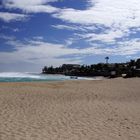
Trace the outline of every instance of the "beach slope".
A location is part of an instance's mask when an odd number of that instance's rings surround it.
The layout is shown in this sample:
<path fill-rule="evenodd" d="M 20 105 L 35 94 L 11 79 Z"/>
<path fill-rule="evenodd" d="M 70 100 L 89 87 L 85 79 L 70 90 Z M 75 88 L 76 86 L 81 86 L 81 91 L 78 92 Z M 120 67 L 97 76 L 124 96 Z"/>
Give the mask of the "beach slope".
<path fill-rule="evenodd" d="M 118 78 L 116 79 L 109 79 L 97 81 L 90 81 L 86 80 L 82 81 L 69 81 L 46 83 L 48 82 L 13 83 L 0 83 L 0 140 L 140 140 L 140 79 L 136 78 L 128 79 L 124 79 Z"/>

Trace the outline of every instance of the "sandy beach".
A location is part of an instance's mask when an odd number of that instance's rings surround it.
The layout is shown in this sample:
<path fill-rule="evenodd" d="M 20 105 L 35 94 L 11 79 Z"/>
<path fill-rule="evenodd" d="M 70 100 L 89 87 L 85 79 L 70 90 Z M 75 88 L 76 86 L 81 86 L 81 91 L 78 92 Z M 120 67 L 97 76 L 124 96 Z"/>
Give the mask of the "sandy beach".
<path fill-rule="evenodd" d="M 140 79 L 136 78 L 128 79 L 124 79 L 119 78 L 115 79 L 109 79 L 98 81 L 87 80 L 81 81 L 68 81 L 47 83 L 43 82 L 17 83 L 0 83 L 0 140 L 140 140 Z"/>

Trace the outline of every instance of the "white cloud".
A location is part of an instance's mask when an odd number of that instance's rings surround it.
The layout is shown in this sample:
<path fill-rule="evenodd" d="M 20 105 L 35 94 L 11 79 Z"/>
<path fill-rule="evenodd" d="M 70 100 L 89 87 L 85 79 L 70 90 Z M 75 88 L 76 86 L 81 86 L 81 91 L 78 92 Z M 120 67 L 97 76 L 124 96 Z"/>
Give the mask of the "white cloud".
<path fill-rule="evenodd" d="M 140 53 L 140 39 L 136 38 L 138 39 L 130 39 L 129 41 L 119 42 L 118 44 L 118 48 L 116 48 L 116 49 L 118 53 L 118 54 L 123 55 L 134 55 L 138 53 L 139 51 Z"/>
<path fill-rule="evenodd" d="M 12 47 L 14 47 L 14 51 L 10 52 L 0 52 L 0 63 L 8 64 L 17 63 L 28 63 L 44 65 L 51 65 L 58 66 L 64 63 L 81 63 L 84 57 L 88 55 L 97 54 L 101 54 L 102 52 L 102 50 L 97 48 L 98 47 L 89 47 L 84 49 L 76 48 L 71 48 L 67 46 L 70 45 L 72 40 L 69 41 L 71 42 L 66 42 L 66 44 L 57 44 L 51 43 L 41 40 L 33 40 L 22 42 L 14 39 L 14 40 L 8 39 L 8 36 L 6 42 L 6 43 Z"/>
<path fill-rule="evenodd" d="M 29 0 L 31 1 L 24 0 L 26 1 L 22 0 L 3 0 L 3 4 L 6 8 L 13 9 L 20 9 L 24 12 L 29 13 L 42 13 L 40 12 L 47 13 L 52 13 L 58 11 L 58 8 L 52 6 L 47 3 L 52 2 L 58 1 L 56 0 Z"/>
<path fill-rule="evenodd" d="M 6 42 L 9 41 L 15 40 L 15 37 L 13 36 L 7 36 L 3 34 L 0 34 L 0 39 L 6 40 Z"/>
<path fill-rule="evenodd" d="M 32 38 L 35 40 L 44 40 L 44 37 L 40 36 L 36 36 Z"/>
<path fill-rule="evenodd" d="M 20 5 L 26 5 L 24 6 L 29 5 L 33 5 L 44 4 L 50 2 L 54 2 L 58 0 L 29 0 L 31 1 L 27 0 L 29 1 L 25 0 L 3 0 L 3 4 L 7 4 L 7 3 L 11 4 Z"/>
<path fill-rule="evenodd" d="M 123 42 L 119 42 L 117 46 L 112 46 L 112 48 L 107 48 L 103 46 L 102 47 L 96 46 L 89 47 L 85 48 L 70 48 L 68 42 L 65 43 L 67 44 L 57 44 L 51 43 L 41 40 L 33 40 L 22 42 L 14 39 L 12 40 L 7 37 L 7 39 L 6 43 L 9 45 L 13 46 L 15 49 L 15 51 L 13 52 L 8 52 L 3 53 L 8 55 L 11 56 L 6 58 L 15 57 L 15 56 L 20 58 L 16 59 L 19 61 L 24 61 L 35 62 L 40 59 L 40 63 L 44 62 L 46 58 L 47 59 L 56 59 L 56 57 L 59 61 L 59 58 L 63 58 L 64 61 L 64 59 L 63 57 L 67 56 L 67 59 L 71 59 L 71 55 L 75 58 L 83 56 L 90 55 L 100 54 L 123 55 L 130 55 L 135 54 L 138 52 L 140 52 L 140 39 L 134 39 L 127 41 Z M 8 62 L 10 63 L 9 59 Z M 0 54 L 1 56 L 1 52 Z M 35 57 L 35 61 L 34 59 Z"/>
<path fill-rule="evenodd" d="M 18 28 L 11 29 L 15 32 L 19 32 L 20 31 L 19 28 Z"/>
<path fill-rule="evenodd" d="M 85 26 L 91 27 L 91 34 L 90 32 L 87 34 L 83 34 L 84 37 L 84 35 L 91 39 L 91 41 L 96 40 L 102 41 L 108 43 L 113 42 L 111 41 L 116 41 L 116 39 L 126 37 L 133 32 L 130 31 L 131 28 L 136 28 L 134 33 L 138 32 L 139 31 L 140 23 L 140 4 L 139 0 L 116 0 L 118 1 L 112 0 L 88 0 L 89 4 L 89 7 L 85 10 L 78 10 L 70 8 L 61 9 L 58 13 L 53 14 L 53 17 L 58 18 L 68 23 L 77 24 L 81 26 Z M 93 32 L 92 27 L 93 29 L 93 26 L 104 29 L 103 31 L 99 33 Z M 56 28 L 63 28 L 63 27 L 58 25 Z M 69 29 L 74 29 L 70 27 Z"/>
<path fill-rule="evenodd" d="M 116 0 L 118 1 L 110 0 L 96 0 L 96 3 L 95 2 L 95 0 L 91 0 L 91 4 L 95 4 L 93 5 L 90 5 L 92 6 L 85 10 L 77 10 L 68 8 L 60 10 L 62 11 L 54 15 L 63 20 L 74 23 L 87 24 L 99 24 L 104 25 L 108 27 L 112 27 L 112 26 L 116 27 L 125 26 L 123 27 L 129 26 L 129 27 L 137 24 L 138 27 L 140 24 L 138 21 L 139 21 L 140 15 L 140 5 L 139 0 L 132 0 L 134 1 L 128 0 Z"/>
<path fill-rule="evenodd" d="M 53 25 L 51 26 L 57 29 L 61 29 L 74 30 L 81 30 L 78 28 L 76 27 L 78 26 L 74 26 L 70 25 L 71 26 L 65 25 Z M 83 30 L 83 29 L 82 28 L 82 30 Z"/>
<path fill-rule="evenodd" d="M 69 30 L 76 31 L 76 35 L 89 42 L 90 46 L 85 46 L 85 48 L 70 48 L 69 45 L 72 45 L 76 40 L 72 39 L 76 36 L 68 40 L 67 40 L 65 44 L 56 44 L 47 42 L 40 36 L 33 38 L 33 40 L 27 40 L 26 42 L 18 41 L 14 39 L 10 39 L 3 35 L 3 39 L 7 40 L 7 44 L 15 48 L 15 51 L 11 52 L 0 52 L 0 63 L 12 63 L 19 62 L 46 65 L 53 65 L 57 66 L 64 63 L 81 63 L 84 57 L 90 55 L 122 55 L 127 56 L 136 55 L 140 50 L 140 39 L 132 39 L 127 36 L 136 33 L 140 31 L 140 4 L 139 0 L 104 0 L 87 0 L 90 2 L 90 6 L 85 10 L 79 10 L 67 8 L 61 9 L 53 7 L 48 4 L 46 0 L 32 0 L 28 3 L 27 1 L 12 0 L 8 0 L 5 2 L 5 6 L 11 8 L 16 8 L 20 9 L 24 12 L 30 13 L 34 13 L 43 12 L 50 13 L 56 18 L 63 20 L 63 21 L 69 24 L 54 25 L 51 26 L 58 29 L 65 29 Z M 6 13 L 10 16 L 3 16 L 2 17 L 0 13 L 0 18 L 8 22 L 12 20 L 23 20 L 15 15 L 23 15 L 21 14 L 10 15 L 10 13 Z M 96 40 L 97 41 L 101 42 L 101 46 L 95 44 Z"/>
<path fill-rule="evenodd" d="M 9 26 L 5 26 L 5 25 L 1 27 L 1 30 L 9 30 L 15 32 L 19 32 L 21 30 L 18 28 L 13 28 Z"/>
<path fill-rule="evenodd" d="M 127 56 L 136 55 L 139 51 L 140 53 L 140 39 L 133 39 L 126 41 L 117 43 L 117 46 L 112 46 L 111 48 L 103 46 L 96 45 L 85 47 L 87 48 L 73 48 L 69 47 L 69 46 L 73 40 L 70 39 L 69 42 L 67 40 L 66 44 L 56 44 L 47 42 L 43 40 L 42 40 L 41 36 L 37 37 L 37 39 L 33 38 L 33 40 L 20 41 L 15 39 L 15 38 L 3 36 L 1 34 L 1 38 L 3 38 L 6 40 L 6 44 L 7 44 L 14 48 L 14 50 L 10 52 L 0 52 L 0 64 L 5 65 L 9 65 L 11 66 L 12 64 L 18 66 L 19 64 L 23 64 L 26 67 L 36 67 L 36 70 L 38 70 L 45 65 L 50 66 L 50 65 L 57 66 L 61 65 L 65 63 L 82 63 L 84 59 L 86 56 L 97 55 L 116 55 Z M 30 69 L 33 70 L 32 68 Z"/>
<path fill-rule="evenodd" d="M 97 33 L 99 34 L 95 33 L 91 33 L 81 34 L 76 34 L 79 36 L 89 41 L 90 42 L 96 41 L 100 41 L 106 43 L 113 43 L 114 44 L 116 40 L 117 39 L 122 37 L 127 34 L 127 33 L 120 30 L 114 30 L 116 31 L 110 30 L 106 30 L 105 32 Z"/>
<path fill-rule="evenodd" d="M 71 58 L 72 57 L 63 58 L 63 56 L 67 55 L 71 55 L 79 53 L 77 49 L 72 49 L 68 48 L 64 45 L 60 44 L 54 44 L 42 41 L 36 40 L 38 41 L 32 40 L 31 41 L 22 43 L 23 42 L 12 40 L 8 40 L 7 43 L 15 48 L 15 51 L 11 52 L 0 52 L 0 63 L 12 63 L 23 62 L 36 64 L 37 63 L 44 65 L 48 64 L 49 65 L 57 65 L 57 66 L 64 63 L 79 63 L 82 61 L 78 58 L 80 57 L 75 57 L 75 59 Z"/>
<path fill-rule="evenodd" d="M 93 31 L 97 29 L 95 26 L 89 26 L 75 25 L 64 25 L 58 24 L 60 25 L 53 25 L 51 26 L 57 29 L 64 29 L 74 31 L 80 31 L 87 32 L 91 30 Z"/>
<path fill-rule="evenodd" d="M 0 12 L 0 19 L 6 22 L 15 21 L 25 20 L 28 16 L 24 14 L 20 14 L 5 12 Z"/>

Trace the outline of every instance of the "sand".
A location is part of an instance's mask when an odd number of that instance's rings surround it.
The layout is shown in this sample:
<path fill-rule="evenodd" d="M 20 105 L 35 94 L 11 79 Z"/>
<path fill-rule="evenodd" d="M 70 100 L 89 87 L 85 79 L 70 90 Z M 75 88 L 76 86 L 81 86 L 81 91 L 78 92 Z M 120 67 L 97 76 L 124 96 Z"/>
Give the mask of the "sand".
<path fill-rule="evenodd" d="M 0 140 L 140 140 L 140 79 L 136 78 L 128 79 L 124 79 L 119 78 L 115 79 L 108 79 L 100 81 L 72 81 L 45 83 L 46 82 L 18 83 L 0 83 Z"/>

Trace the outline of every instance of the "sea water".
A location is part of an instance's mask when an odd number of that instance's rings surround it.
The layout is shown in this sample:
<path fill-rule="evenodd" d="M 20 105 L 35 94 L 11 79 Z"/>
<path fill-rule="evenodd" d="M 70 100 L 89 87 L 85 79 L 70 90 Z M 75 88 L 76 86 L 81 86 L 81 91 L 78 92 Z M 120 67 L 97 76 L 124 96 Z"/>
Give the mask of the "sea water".
<path fill-rule="evenodd" d="M 29 73 L 13 72 L 3 72 L 1 73 L 0 74 L 0 82 L 28 82 L 32 81 L 30 82 L 35 81 L 59 81 L 66 80 L 70 80 L 70 77 L 69 76 L 59 75 L 42 74 L 38 73 Z"/>
<path fill-rule="evenodd" d="M 26 73 L 16 72 L 1 72 L 0 75 L 0 82 L 26 82 L 41 81 L 58 81 L 71 80 L 75 80 L 79 79 L 77 80 L 100 80 L 97 78 L 91 78 L 81 77 L 77 77 L 77 79 L 72 79 L 71 78 L 70 76 L 61 75 L 53 74 L 54 75 L 50 74 L 44 74 L 36 73 L 32 73 L 24 72 Z"/>

